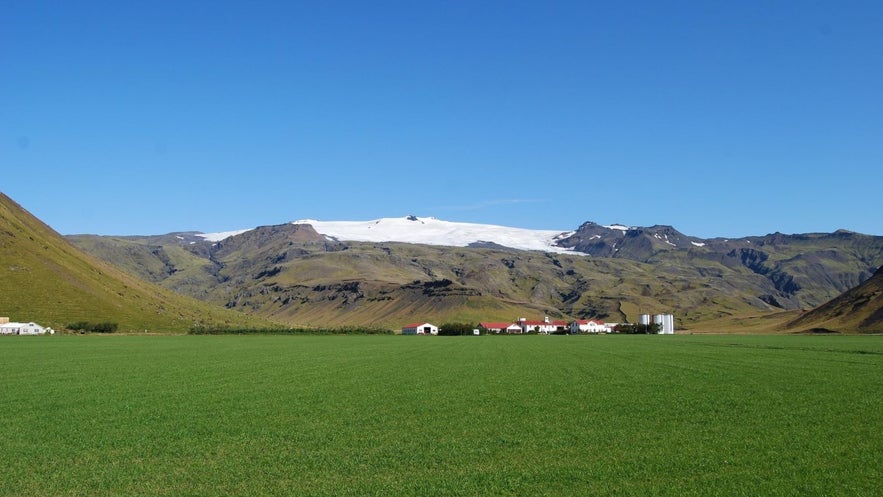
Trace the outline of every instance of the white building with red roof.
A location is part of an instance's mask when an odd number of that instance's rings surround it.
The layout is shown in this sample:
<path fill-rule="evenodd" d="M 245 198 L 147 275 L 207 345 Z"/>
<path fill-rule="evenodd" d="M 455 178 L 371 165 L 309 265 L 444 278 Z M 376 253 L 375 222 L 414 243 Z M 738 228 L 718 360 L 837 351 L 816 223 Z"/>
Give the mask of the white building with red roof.
<path fill-rule="evenodd" d="M 538 320 L 529 320 L 525 318 L 520 318 L 519 323 L 524 333 L 535 332 L 543 334 L 548 334 L 563 331 L 567 329 L 568 325 L 567 321 L 557 320 L 551 320 L 547 315 L 542 321 Z"/>

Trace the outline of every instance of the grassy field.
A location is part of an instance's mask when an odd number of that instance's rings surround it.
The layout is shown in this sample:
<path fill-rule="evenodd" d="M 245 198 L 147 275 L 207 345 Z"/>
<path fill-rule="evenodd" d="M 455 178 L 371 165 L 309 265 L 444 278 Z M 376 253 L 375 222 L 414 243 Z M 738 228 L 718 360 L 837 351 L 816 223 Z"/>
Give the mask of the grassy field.
<path fill-rule="evenodd" d="M 279 495 L 610 495 L 733 496 L 878 495 L 883 473 L 883 337 L 777 336 L 712 336 L 410 337 L 390 336 L 304 337 L 178 336 L 0 337 L 0 495 L 96 496 Z"/>

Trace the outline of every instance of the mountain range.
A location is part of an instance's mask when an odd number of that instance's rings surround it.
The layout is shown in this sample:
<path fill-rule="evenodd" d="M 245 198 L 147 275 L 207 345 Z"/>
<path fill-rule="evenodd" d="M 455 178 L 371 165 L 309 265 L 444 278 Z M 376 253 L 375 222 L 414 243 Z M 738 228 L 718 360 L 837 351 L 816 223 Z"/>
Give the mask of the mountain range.
<path fill-rule="evenodd" d="M 75 321 L 118 322 L 122 331 L 183 331 L 194 324 L 268 326 L 276 323 L 313 326 L 365 324 L 395 328 L 413 320 L 444 321 L 512 320 L 519 317 L 598 318 L 610 321 L 635 321 L 640 313 L 672 312 L 681 331 L 802 331 L 883 332 L 883 237 L 847 232 L 759 236 L 734 239 L 703 239 L 685 235 L 669 226 L 634 227 L 585 223 L 573 231 L 524 229 L 450 222 L 412 216 L 360 222 L 326 222 L 309 220 L 224 233 L 189 232 L 129 237 L 82 235 L 63 237 L 0 193 L 0 314 L 61 329 Z"/>
<path fill-rule="evenodd" d="M 425 217 L 410 216 L 358 222 L 307 220 L 222 233 L 179 232 L 164 235 L 124 236 L 71 235 L 67 238 L 81 249 L 133 275 L 184 295 L 277 322 L 311 326 L 365 324 L 396 328 L 411 320 L 448 321 L 511 320 L 519 317 L 598 318 L 610 321 L 636 321 L 638 313 L 674 313 L 679 330 L 726 326 L 726 322 L 743 323 L 746 317 L 771 316 L 763 330 L 786 329 L 798 313 L 821 305 L 869 280 L 883 263 L 883 238 L 841 230 L 833 233 L 773 234 L 732 239 L 704 239 L 686 235 L 669 226 L 637 227 L 586 222 L 574 230 L 535 230 L 446 221 Z"/>

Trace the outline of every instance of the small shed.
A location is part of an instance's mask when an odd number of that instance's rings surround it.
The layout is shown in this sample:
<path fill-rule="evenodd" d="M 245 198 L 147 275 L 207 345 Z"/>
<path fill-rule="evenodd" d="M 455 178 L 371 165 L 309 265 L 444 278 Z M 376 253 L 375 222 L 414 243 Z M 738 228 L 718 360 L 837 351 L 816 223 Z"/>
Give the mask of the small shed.
<path fill-rule="evenodd" d="M 418 323 L 408 324 L 402 327 L 402 335 L 438 335 L 438 327 L 430 323 L 424 323 Z"/>

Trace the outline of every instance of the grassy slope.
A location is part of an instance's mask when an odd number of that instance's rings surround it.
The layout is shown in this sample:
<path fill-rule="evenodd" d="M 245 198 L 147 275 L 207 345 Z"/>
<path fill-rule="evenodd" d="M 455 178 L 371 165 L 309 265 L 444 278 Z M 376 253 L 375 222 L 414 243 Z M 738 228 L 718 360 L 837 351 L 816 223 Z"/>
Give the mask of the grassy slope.
<path fill-rule="evenodd" d="M 879 380 L 883 342 L 875 337 L 739 336 L 582 337 L 166 337 L 162 338 L 46 337 L 0 340 L 3 409 L 0 413 L 0 495 L 315 495 L 593 495 L 728 496 L 877 495 L 883 473 L 878 462 L 883 441 L 883 385 Z"/>
<path fill-rule="evenodd" d="M 817 329 L 822 329 L 846 332 L 871 333 L 883 333 L 883 266 L 872 277 L 857 287 L 852 289 L 811 311 L 801 315 L 787 324 L 788 328 L 796 330 Z"/>
<path fill-rule="evenodd" d="M 726 333 L 749 334 L 759 334 L 782 333 L 793 331 L 788 329 L 787 323 L 799 315 L 802 311 L 796 310 L 769 313 L 747 312 L 724 317 L 709 319 L 693 322 L 687 326 L 678 329 L 677 333 L 692 334 L 703 334 L 708 333 L 713 334 Z"/>
<path fill-rule="evenodd" d="M 260 324 L 267 324 L 265 320 L 221 309 L 145 282 L 81 252 L 62 237 L 0 192 L 0 314 L 14 320 L 33 321 L 59 329 L 74 321 L 117 322 L 121 331 L 148 331 L 157 332 L 184 331 L 196 322 L 243 324 L 256 321 Z"/>

